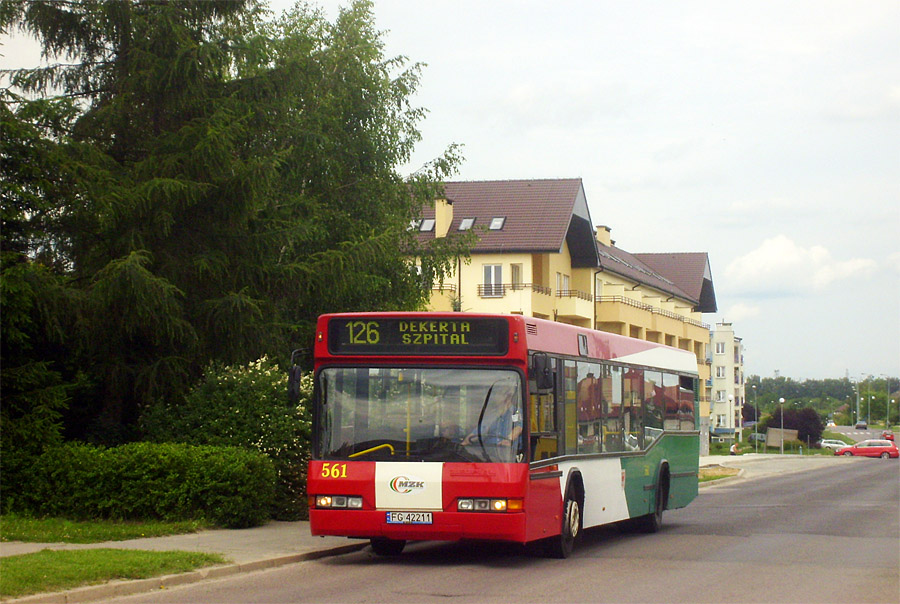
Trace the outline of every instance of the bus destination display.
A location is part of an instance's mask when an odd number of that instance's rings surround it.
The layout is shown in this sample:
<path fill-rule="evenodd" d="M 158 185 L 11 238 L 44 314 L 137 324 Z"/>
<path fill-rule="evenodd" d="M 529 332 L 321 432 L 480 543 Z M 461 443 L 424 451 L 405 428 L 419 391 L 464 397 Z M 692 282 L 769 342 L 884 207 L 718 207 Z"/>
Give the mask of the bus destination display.
<path fill-rule="evenodd" d="M 328 350 L 333 354 L 421 355 L 502 355 L 508 351 L 508 325 L 506 321 L 496 318 L 468 318 L 464 319 L 448 318 L 435 319 L 373 318 L 337 318 L 329 321 Z"/>

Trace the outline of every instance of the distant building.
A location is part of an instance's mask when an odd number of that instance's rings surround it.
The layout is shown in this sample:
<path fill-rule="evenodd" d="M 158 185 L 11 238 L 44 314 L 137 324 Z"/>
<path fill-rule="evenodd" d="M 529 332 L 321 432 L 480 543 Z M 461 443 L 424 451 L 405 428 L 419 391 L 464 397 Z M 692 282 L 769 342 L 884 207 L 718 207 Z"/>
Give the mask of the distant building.
<path fill-rule="evenodd" d="M 454 275 L 442 284 L 435 284 L 428 309 L 520 314 L 563 322 L 666 344 L 695 353 L 701 378 L 701 417 L 708 420 L 710 395 L 709 326 L 702 321 L 703 313 L 716 312 L 716 301 L 707 253 L 632 254 L 614 246 L 608 226 L 593 227 L 581 179 L 445 182 L 445 197 L 424 211 L 422 220 L 412 225 L 423 242 L 461 232 L 474 231 L 478 237 L 469 263 L 458 262 Z"/>
<path fill-rule="evenodd" d="M 742 409 L 745 402 L 745 389 L 742 339 L 735 336 L 732 323 L 717 323 L 711 334 L 712 366 L 712 399 L 710 413 L 711 435 L 730 439 L 735 437 L 735 430 L 740 430 L 742 423 Z"/>

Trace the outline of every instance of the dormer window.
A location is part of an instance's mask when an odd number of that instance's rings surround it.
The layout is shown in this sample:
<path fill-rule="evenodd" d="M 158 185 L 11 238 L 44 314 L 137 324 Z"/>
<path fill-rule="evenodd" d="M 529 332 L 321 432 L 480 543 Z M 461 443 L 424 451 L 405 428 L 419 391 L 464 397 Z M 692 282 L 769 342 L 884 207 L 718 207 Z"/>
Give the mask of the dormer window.
<path fill-rule="evenodd" d="M 473 226 L 475 222 L 476 218 L 463 218 L 460 223 L 458 230 L 463 231 L 470 230 Z"/>
<path fill-rule="evenodd" d="M 496 217 L 492 218 L 489 226 L 489 230 L 501 230 L 504 225 L 506 217 Z"/>
<path fill-rule="evenodd" d="M 435 225 L 435 219 L 424 219 L 421 223 L 419 230 L 422 232 L 429 232 L 433 230 Z"/>

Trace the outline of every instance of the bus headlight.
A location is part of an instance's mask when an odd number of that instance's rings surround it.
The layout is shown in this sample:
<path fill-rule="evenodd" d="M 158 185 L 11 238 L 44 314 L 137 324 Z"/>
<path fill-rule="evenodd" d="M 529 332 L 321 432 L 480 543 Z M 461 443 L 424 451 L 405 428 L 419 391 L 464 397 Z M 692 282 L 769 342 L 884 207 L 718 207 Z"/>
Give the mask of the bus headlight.
<path fill-rule="evenodd" d="M 515 512 L 522 511 L 524 507 L 522 499 L 499 499 L 477 498 L 461 498 L 457 500 L 457 511 L 462 512 Z"/>
<path fill-rule="evenodd" d="M 317 495 L 315 498 L 315 507 L 329 509 L 362 509 L 363 505 L 363 501 L 362 497 L 355 496 L 335 495 Z"/>

